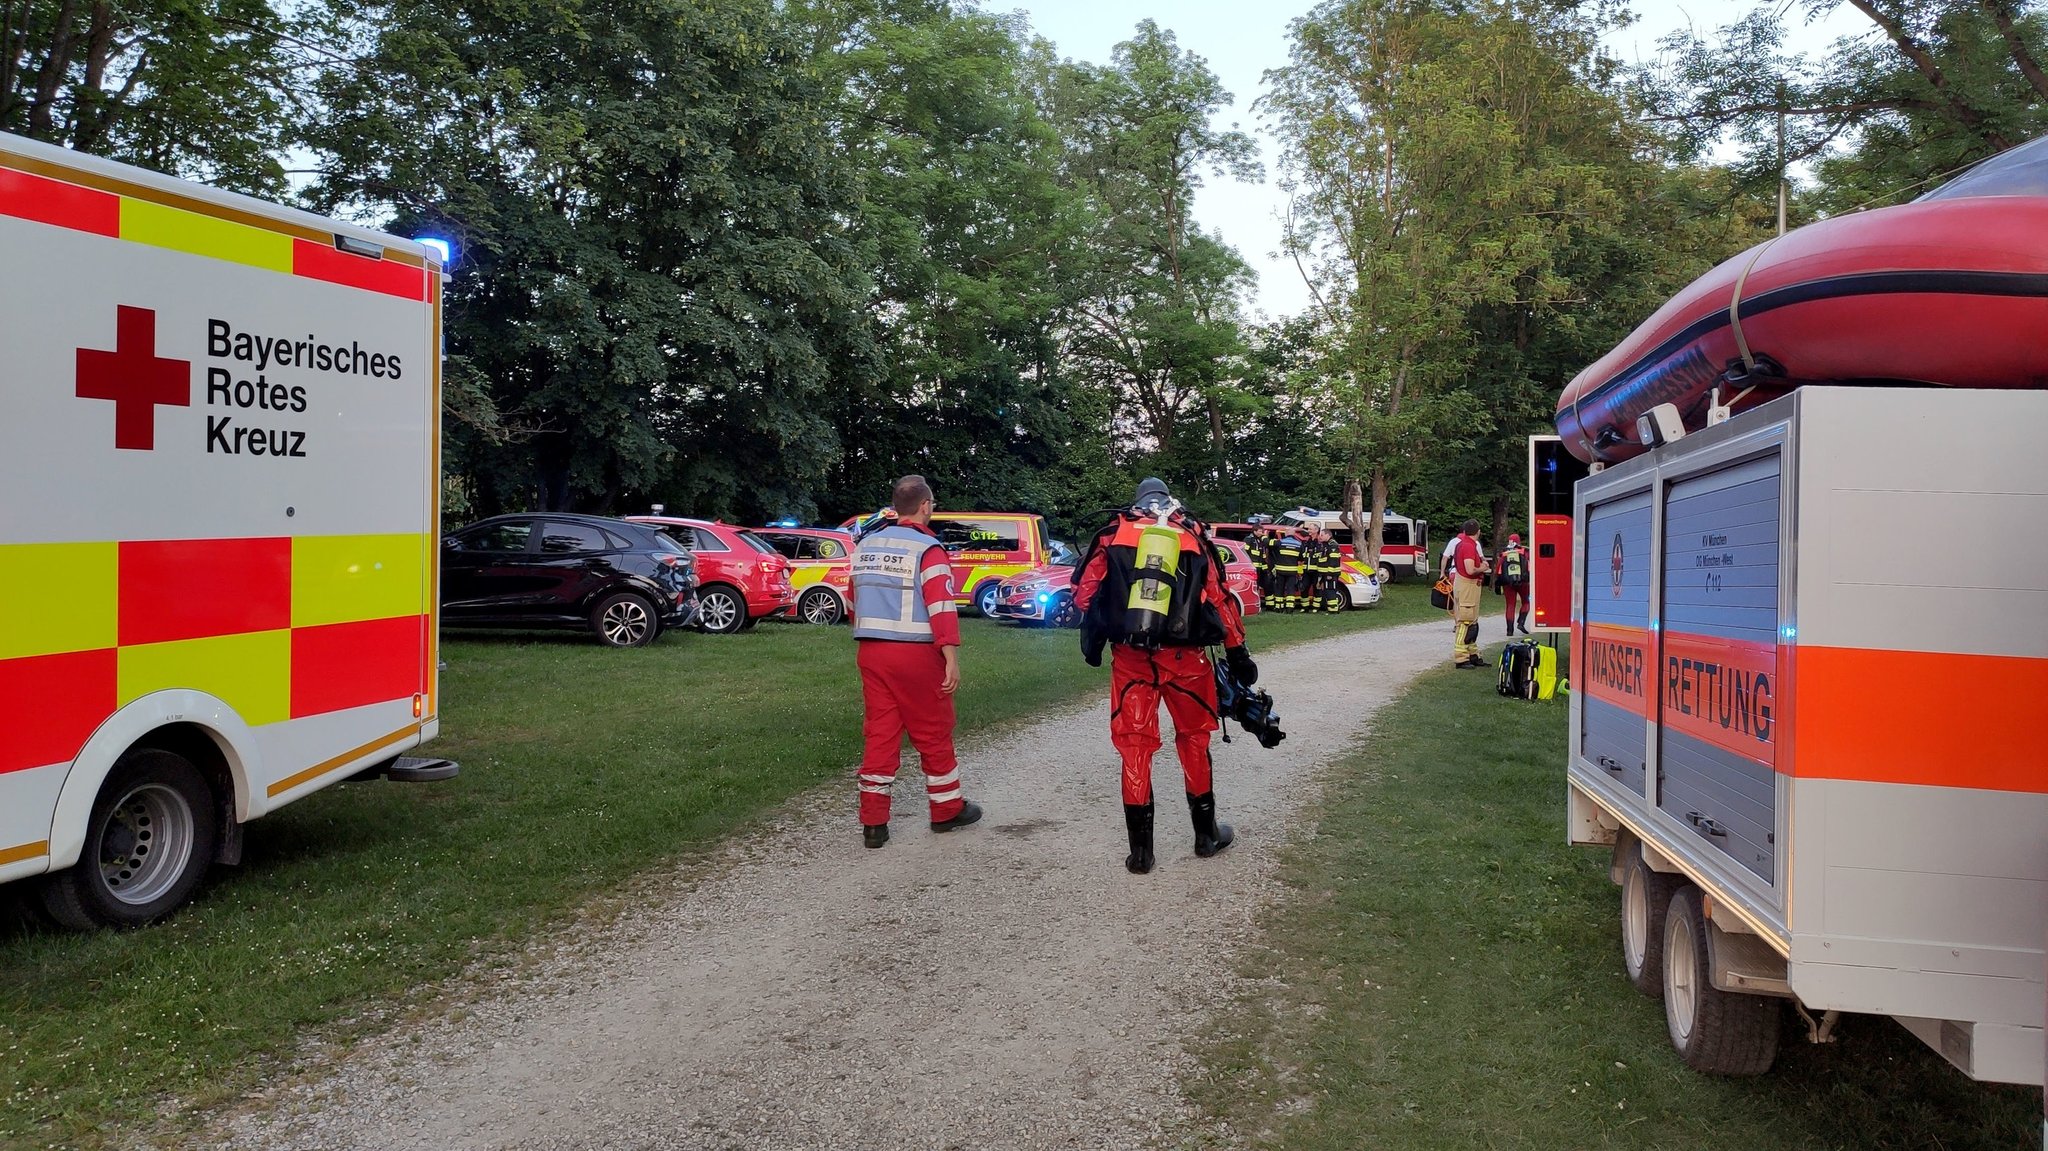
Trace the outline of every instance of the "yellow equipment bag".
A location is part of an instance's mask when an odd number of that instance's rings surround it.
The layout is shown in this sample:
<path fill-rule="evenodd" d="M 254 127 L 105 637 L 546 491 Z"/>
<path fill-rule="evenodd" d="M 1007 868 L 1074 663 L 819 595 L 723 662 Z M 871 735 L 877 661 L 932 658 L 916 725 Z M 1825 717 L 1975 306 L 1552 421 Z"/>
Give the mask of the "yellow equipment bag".
<path fill-rule="evenodd" d="M 1546 700 L 1554 698 L 1558 685 L 1557 662 L 1557 652 L 1549 646 L 1537 646 L 1534 666 L 1531 673 L 1535 689 L 1535 699 Z"/>

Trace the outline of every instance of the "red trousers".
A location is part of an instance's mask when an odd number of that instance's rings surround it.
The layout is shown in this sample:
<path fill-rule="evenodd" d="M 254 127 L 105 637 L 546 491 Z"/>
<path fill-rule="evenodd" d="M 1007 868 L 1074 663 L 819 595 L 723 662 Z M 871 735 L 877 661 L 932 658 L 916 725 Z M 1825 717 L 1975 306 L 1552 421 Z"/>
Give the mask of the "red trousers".
<path fill-rule="evenodd" d="M 1151 767 L 1154 754 L 1160 748 L 1159 707 L 1163 701 L 1173 721 L 1177 750 L 1189 795 L 1205 795 L 1212 790 L 1210 734 L 1217 729 L 1214 670 L 1201 648 L 1142 649 L 1119 644 L 1112 647 L 1110 735 L 1121 759 L 1123 803 L 1136 806 L 1152 802 Z"/>
<path fill-rule="evenodd" d="M 1527 616 L 1529 604 L 1525 586 L 1513 584 L 1502 584 L 1501 588 L 1505 603 L 1505 618 L 1510 624 Z"/>
<path fill-rule="evenodd" d="M 864 700 L 864 749 L 859 776 L 859 816 L 862 824 L 872 826 L 890 822 L 891 789 L 900 765 L 901 743 L 906 733 L 919 754 L 926 781 L 932 822 L 947 820 L 960 812 L 963 802 L 953 738 L 955 712 L 952 697 L 941 692 L 945 659 L 935 644 L 881 640 L 859 640 L 857 645 Z"/>

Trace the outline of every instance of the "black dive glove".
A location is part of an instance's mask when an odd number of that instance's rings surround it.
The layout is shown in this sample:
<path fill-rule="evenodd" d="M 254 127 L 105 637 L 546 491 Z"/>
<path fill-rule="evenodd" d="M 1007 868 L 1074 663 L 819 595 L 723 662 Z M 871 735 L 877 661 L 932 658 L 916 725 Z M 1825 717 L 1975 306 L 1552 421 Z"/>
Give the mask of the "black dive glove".
<path fill-rule="evenodd" d="M 1258 668 L 1245 646 L 1241 645 L 1227 648 L 1224 653 L 1226 664 L 1232 676 L 1242 685 L 1247 687 L 1256 683 L 1258 678 Z"/>

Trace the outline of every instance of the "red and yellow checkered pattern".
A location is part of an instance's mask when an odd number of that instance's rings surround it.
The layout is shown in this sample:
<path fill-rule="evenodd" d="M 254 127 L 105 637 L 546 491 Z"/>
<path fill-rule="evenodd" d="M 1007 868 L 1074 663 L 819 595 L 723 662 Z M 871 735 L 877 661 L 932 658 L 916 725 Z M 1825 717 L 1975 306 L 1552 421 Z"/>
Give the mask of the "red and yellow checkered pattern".
<path fill-rule="evenodd" d="M 409 253 L 387 248 L 380 259 L 338 251 L 332 234 L 128 184 L 0 153 L 0 215 L 197 255 L 414 300 L 428 300 L 431 278 L 422 260 Z"/>
<path fill-rule="evenodd" d="M 0 773 L 71 761 L 105 719 L 130 702 L 162 689 L 190 689 L 217 696 L 253 727 L 411 697 L 430 715 L 431 606 L 423 601 L 430 559 L 424 534 L 0 545 L 0 696 L 37 722 L 0 727 Z"/>

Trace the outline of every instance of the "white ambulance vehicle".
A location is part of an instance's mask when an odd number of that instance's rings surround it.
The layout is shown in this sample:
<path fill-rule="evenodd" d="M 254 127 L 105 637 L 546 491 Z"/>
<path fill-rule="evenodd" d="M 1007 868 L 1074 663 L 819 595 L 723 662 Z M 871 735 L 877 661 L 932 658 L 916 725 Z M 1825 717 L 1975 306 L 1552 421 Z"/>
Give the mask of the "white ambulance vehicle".
<path fill-rule="evenodd" d="M 423 245 L 2 134 L 0 141 L 0 433 L 0 693 L 11 715 L 0 731 L 0 881 L 36 878 L 41 905 L 68 926 L 132 926 L 162 918 L 189 899 L 211 863 L 238 861 L 242 824 L 352 775 L 445 779 L 455 765 L 399 757 L 436 734 L 440 264 Z"/>
<path fill-rule="evenodd" d="M 1577 481 L 1571 554 L 1576 560 L 1568 778 L 1569 840 L 1611 848 L 1626 972 L 1639 989 L 1663 1000 L 1671 1038 L 1688 1066 L 1716 1074 L 1757 1074 L 1773 1064 L 1783 1026 L 1827 1042 L 1840 1012 L 1890 1015 L 1974 1079 L 2039 1085 L 2043 1081 L 2044 938 L 2048 938 L 2048 761 L 2040 729 L 2048 683 L 2048 464 L 2037 440 L 2048 423 L 2048 391 L 1810 386 Z M 1938 523 L 1959 543 L 1956 564 L 1937 569 L 1911 562 L 1910 525 Z"/>

